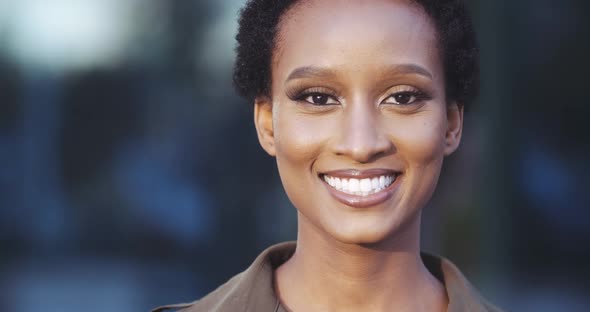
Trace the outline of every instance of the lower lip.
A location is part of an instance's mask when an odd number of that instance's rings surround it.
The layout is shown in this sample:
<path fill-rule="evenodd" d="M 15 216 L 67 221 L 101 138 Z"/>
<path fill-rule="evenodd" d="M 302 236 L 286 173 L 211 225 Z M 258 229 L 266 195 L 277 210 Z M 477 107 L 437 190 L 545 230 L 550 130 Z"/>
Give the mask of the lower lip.
<path fill-rule="evenodd" d="M 400 183 L 401 175 L 397 175 L 397 176 L 394 182 L 386 188 L 376 193 L 370 194 L 366 196 L 353 195 L 339 191 L 328 184 L 322 179 L 321 179 L 323 183 L 328 190 L 331 196 L 335 198 L 338 201 L 346 205 L 356 208 L 365 208 L 381 204 L 391 198 L 397 189 Z"/>

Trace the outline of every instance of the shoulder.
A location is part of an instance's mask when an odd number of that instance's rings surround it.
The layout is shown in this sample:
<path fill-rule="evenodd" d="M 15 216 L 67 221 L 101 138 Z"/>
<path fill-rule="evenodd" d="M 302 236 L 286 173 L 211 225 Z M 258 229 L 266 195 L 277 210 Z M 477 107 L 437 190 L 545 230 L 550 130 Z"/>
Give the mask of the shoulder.
<path fill-rule="evenodd" d="M 273 273 L 274 269 L 287 260 L 293 254 L 295 247 L 295 243 L 282 243 L 271 247 L 262 252 L 250 266 L 244 271 L 236 275 L 212 292 L 200 299 L 191 303 L 170 305 L 160 307 L 151 311 L 154 312 L 168 312 L 172 311 L 191 312 L 213 311 L 217 312 L 244 311 L 271 311 L 278 303 L 273 287 Z"/>
<path fill-rule="evenodd" d="M 173 311 L 190 312 L 213 311 L 230 311 L 232 307 L 239 305 L 242 298 L 243 298 L 243 294 L 236 286 L 241 284 L 243 272 L 236 275 L 213 291 L 200 299 L 189 303 L 176 304 L 163 306 L 152 310 L 152 312 L 168 312 Z"/>
<path fill-rule="evenodd" d="M 449 299 L 449 304 L 448 311 L 451 312 L 469 311 L 474 312 L 502 312 L 502 310 L 491 303 L 479 293 L 479 291 L 469 282 L 456 265 L 449 260 L 445 258 L 424 253 L 422 253 L 422 259 L 425 265 L 430 272 L 441 281 L 445 288 Z"/>

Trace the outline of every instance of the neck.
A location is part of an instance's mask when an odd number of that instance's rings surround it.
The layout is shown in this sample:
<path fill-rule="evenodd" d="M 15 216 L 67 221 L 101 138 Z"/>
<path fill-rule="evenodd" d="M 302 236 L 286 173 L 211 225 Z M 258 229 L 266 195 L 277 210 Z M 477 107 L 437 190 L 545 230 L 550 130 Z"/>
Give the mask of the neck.
<path fill-rule="evenodd" d="M 438 293 L 438 299 L 445 290 L 423 265 L 420 256 L 420 216 L 401 229 L 392 240 L 376 244 L 348 244 L 336 241 L 328 235 L 321 232 L 304 220 L 300 214 L 297 248 L 293 257 L 277 270 L 277 289 L 284 304 L 294 311 L 387 311 L 394 305 L 397 311 L 434 311 L 431 306 L 423 307 L 425 297 L 420 295 Z"/>

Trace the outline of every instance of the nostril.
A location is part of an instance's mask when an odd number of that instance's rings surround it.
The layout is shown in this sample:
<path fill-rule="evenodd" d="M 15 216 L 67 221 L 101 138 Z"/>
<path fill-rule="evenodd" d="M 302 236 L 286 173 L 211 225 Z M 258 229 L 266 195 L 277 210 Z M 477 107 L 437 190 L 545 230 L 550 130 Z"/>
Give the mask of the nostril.
<path fill-rule="evenodd" d="M 367 163 L 389 154 L 395 150 L 393 143 L 384 132 L 386 128 L 380 126 L 379 119 L 375 113 L 367 109 L 368 105 L 351 105 L 346 113 L 341 120 L 340 129 L 336 137 L 334 152 L 340 156 L 346 156 L 359 163 Z"/>
<path fill-rule="evenodd" d="M 393 144 L 388 142 L 383 142 L 386 144 L 360 145 L 348 149 L 342 149 L 339 155 L 347 156 L 355 161 L 359 163 L 369 163 L 386 156 L 390 155 L 395 150 Z"/>

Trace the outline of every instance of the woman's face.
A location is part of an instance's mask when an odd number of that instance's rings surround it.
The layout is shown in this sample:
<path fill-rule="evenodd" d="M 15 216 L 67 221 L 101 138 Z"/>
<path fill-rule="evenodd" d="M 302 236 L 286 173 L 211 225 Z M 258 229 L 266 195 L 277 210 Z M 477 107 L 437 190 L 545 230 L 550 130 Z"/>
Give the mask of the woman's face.
<path fill-rule="evenodd" d="M 430 198 L 436 186 L 444 156 L 450 154 L 459 145 L 462 123 L 462 110 L 445 100 L 445 81 L 437 44 L 436 31 L 430 19 L 421 8 L 406 1 L 379 0 L 364 1 L 312 0 L 299 3 L 288 11 L 281 22 L 272 64 L 272 97 L 257 97 L 255 112 L 256 124 L 262 147 L 276 158 L 281 179 L 288 196 L 299 212 L 300 231 L 313 231 L 345 243 L 378 243 L 393 237 L 418 218 L 420 210 Z"/>

